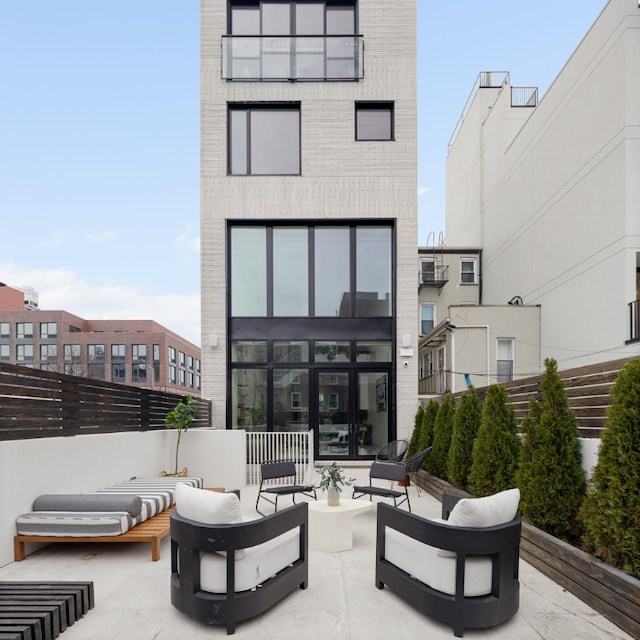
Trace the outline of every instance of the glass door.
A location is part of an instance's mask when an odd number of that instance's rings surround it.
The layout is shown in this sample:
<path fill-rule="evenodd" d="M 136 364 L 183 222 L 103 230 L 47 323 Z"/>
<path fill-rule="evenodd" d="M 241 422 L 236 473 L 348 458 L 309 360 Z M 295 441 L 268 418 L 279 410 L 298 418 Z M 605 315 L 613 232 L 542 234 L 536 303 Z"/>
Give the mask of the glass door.
<path fill-rule="evenodd" d="M 389 371 L 323 370 L 316 372 L 317 428 L 316 454 L 319 459 L 348 459 L 371 458 L 390 440 Z"/>

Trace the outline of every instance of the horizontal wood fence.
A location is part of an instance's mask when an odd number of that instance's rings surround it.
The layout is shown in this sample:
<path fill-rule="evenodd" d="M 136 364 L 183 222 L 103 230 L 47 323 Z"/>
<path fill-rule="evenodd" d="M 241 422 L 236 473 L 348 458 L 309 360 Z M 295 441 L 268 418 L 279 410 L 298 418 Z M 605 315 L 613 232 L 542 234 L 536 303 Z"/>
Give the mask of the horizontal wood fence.
<path fill-rule="evenodd" d="M 626 358 L 558 372 L 564 385 L 570 408 L 576 416 L 581 437 L 590 438 L 600 438 L 606 422 L 607 412 L 611 402 L 610 391 L 624 365 L 633 358 Z M 503 383 L 508 395 L 507 402 L 513 406 L 518 423 L 527 415 L 530 396 L 534 396 L 541 401 L 540 383 L 543 375 Z M 477 389 L 478 395 L 483 402 L 487 392 L 487 387 Z M 457 397 L 465 392 L 453 394 Z"/>
<path fill-rule="evenodd" d="M 68 436 L 80 434 L 166 429 L 165 416 L 179 401 L 184 400 L 186 396 L 35 369 L 0 362 L 0 440 L 24 439 L 42 437 Z M 199 398 L 198 414 L 191 427 L 211 426 L 211 402 Z"/>

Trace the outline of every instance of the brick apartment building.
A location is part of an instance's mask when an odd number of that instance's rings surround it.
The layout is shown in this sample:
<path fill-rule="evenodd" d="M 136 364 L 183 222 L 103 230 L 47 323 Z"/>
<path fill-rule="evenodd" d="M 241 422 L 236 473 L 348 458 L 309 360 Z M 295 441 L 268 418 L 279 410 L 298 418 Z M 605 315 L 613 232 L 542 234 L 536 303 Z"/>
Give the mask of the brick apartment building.
<path fill-rule="evenodd" d="M 183 394 L 200 395 L 200 348 L 152 320 L 87 320 L 62 310 L 42 310 L 28 304 L 22 291 L 0 283 L 0 361 L 50 371 Z"/>

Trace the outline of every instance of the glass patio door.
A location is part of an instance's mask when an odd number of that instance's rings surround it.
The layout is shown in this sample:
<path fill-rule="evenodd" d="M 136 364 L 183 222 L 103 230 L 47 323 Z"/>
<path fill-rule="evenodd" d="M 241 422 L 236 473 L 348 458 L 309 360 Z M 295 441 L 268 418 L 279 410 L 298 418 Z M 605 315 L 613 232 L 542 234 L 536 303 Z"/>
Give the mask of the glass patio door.
<path fill-rule="evenodd" d="M 311 421 L 317 425 L 316 454 L 319 459 L 349 459 L 368 458 L 374 455 L 390 440 L 389 371 L 335 370 L 316 371 L 316 420 Z"/>

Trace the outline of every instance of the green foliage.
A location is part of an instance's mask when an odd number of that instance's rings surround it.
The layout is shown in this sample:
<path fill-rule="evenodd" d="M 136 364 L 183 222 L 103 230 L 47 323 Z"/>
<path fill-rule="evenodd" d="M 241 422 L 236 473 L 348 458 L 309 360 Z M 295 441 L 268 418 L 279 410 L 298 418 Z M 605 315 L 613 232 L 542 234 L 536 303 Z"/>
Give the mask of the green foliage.
<path fill-rule="evenodd" d="M 352 484 L 356 480 L 353 477 L 347 478 L 344 473 L 343 469 L 338 466 L 336 462 L 334 462 L 328 465 L 315 470 L 320 476 L 320 481 L 318 487 L 323 490 L 327 490 L 330 486 L 340 492 L 341 492 L 344 487 Z"/>
<path fill-rule="evenodd" d="M 433 444 L 433 440 L 434 426 L 440 405 L 435 399 L 431 399 L 424 410 L 421 435 L 417 451 L 421 451 L 427 448 Z"/>
<path fill-rule="evenodd" d="M 523 422 L 523 444 L 517 480 L 521 493 L 520 509 L 524 518 L 534 525 L 554 536 L 568 540 L 574 539 L 579 534 L 578 513 L 584 497 L 585 479 L 581 464 L 581 456 L 577 423 L 575 416 L 569 408 L 565 390 L 557 370 L 557 362 L 552 359 L 545 359 L 545 373 L 540 384 L 542 402 L 530 401 L 529 415 Z"/>
<path fill-rule="evenodd" d="M 447 471 L 447 458 L 450 446 L 455 412 L 455 398 L 451 395 L 445 395 L 440 404 L 435 421 L 433 429 L 433 448 L 426 462 L 426 468 L 428 472 L 445 480 L 448 480 Z"/>
<path fill-rule="evenodd" d="M 633 359 L 625 365 L 612 389 L 612 401 L 600 448 L 598 462 L 593 474 L 593 490 L 588 493 L 581 512 L 585 528 L 584 543 L 596 554 L 608 562 L 640 577 L 640 359 Z"/>
<path fill-rule="evenodd" d="M 486 398 L 483 405 L 481 422 L 473 448 L 471 469 L 468 480 L 468 490 L 476 496 L 485 496 L 514 487 L 520 445 L 517 434 L 517 424 L 512 407 L 506 403 L 507 394 L 504 387 L 496 384 L 489 386 Z"/>
<path fill-rule="evenodd" d="M 455 412 L 451 441 L 447 461 L 447 471 L 450 482 L 463 489 L 467 489 L 468 477 L 472 463 L 473 446 L 481 420 L 482 412 L 482 406 L 473 385 L 467 393 L 463 394 L 461 401 Z"/>
<path fill-rule="evenodd" d="M 410 440 L 407 454 L 407 458 L 420 451 L 419 444 L 421 440 L 422 430 L 422 425 L 424 413 L 424 407 L 420 405 L 415 415 L 414 426 Z"/>
<path fill-rule="evenodd" d="M 178 474 L 178 460 L 180 441 L 182 433 L 187 431 L 190 424 L 197 415 L 198 405 L 198 401 L 190 395 L 187 395 L 186 403 L 181 401 L 176 405 L 174 409 L 167 413 L 165 420 L 167 428 L 172 428 L 178 430 L 178 434 L 176 446 L 175 465 L 175 473 Z"/>

